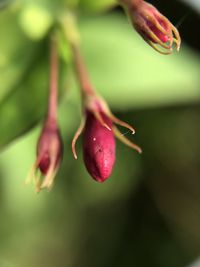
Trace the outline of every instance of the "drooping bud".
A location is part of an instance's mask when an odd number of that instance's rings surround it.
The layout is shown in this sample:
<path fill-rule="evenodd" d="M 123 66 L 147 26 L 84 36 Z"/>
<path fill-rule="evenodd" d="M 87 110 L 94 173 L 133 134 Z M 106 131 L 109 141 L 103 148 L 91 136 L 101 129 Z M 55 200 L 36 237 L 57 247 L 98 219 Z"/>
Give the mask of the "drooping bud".
<path fill-rule="evenodd" d="M 112 121 L 103 113 L 100 114 L 103 120 L 110 129 L 110 130 L 101 124 L 96 118 L 92 112 L 87 111 L 86 117 L 86 121 L 84 130 L 83 135 L 83 156 L 85 165 L 87 169 L 90 174 L 95 180 L 99 182 L 103 182 L 111 175 L 112 171 L 115 161 L 115 139 L 114 134 L 112 128 Z"/>
<path fill-rule="evenodd" d="M 140 153 L 142 152 L 140 147 L 130 141 L 123 135 L 120 132 L 114 124 L 119 125 L 128 129 L 129 129 L 133 135 L 135 132 L 134 128 L 127 123 L 115 117 L 110 110 L 107 104 L 96 92 L 90 81 L 86 66 L 83 59 L 80 49 L 79 44 L 75 42 L 70 33 L 71 29 L 69 27 L 66 35 L 71 47 L 74 59 L 74 65 L 80 86 L 81 91 L 83 114 L 80 126 L 77 130 L 72 141 L 72 151 L 75 159 L 77 159 L 77 155 L 75 146 L 79 137 L 83 132 L 83 156 L 86 167 L 91 176 L 98 182 L 103 182 L 111 175 L 115 160 L 115 136 L 127 145 Z"/>
<path fill-rule="evenodd" d="M 37 193 L 38 192 L 42 189 L 46 188 L 49 189 L 51 188 L 53 184 L 54 178 L 57 172 L 61 162 L 63 149 L 62 148 L 62 141 L 60 133 L 56 123 L 54 120 L 49 120 L 47 119 L 45 123 L 42 131 L 39 138 L 37 146 L 37 158 L 29 178 L 34 177 L 35 177 L 36 189 Z M 44 179 L 41 179 L 43 175 Z"/>
<path fill-rule="evenodd" d="M 111 175 L 112 171 L 115 161 L 115 136 L 128 146 L 134 149 L 139 153 L 142 152 L 140 147 L 130 141 L 122 134 L 120 132 L 114 124 L 117 124 L 124 127 L 128 129 L 133 133 L 136 133 L 132 126 L 120 120 L 113 115 L 105 101 L 100 97 L 94 94 L 92 95 L 87 95 L 84 100 L 84 104 L 85 110 L 83 119 L 77 131 L 74 136 L 72 143 L 72 149 L 75 159 L 77 159 L 76 149 L 75 148 L 76 142 L 81 133 L 83 132 L 83 154 L 84 162 L 89 173 L 95 180 L 99 182 L 103 182 Z"/>
<path fill-rule="evenodd" d="M 37 156 L 36 161 L 28 177 L 27 182 L 33 178 L 35 178 L 36 190 L 38 192 L 42 189 L 46 188 L 49 189 L 52 187 L 56 173 L 57 173 L 62 157 L 62 141 L 57 121 L 58 91 L 58 63 L 57 42 L 56 35 L 52 34 L 51 38 L 50 54 L 50 76 L 49 74 L 50 81 L 48 101 L 48 108 L 45 122 L 37 144 Z"/>
<path fill-rule="evenodd" d="M 121 0 L 121 1 L 127 9 L 131 19 L 133 25 L 137 32 L 142 36 L 145 41 L 149 44 L 157 51 L 163 54 L 169 54 L 173 52 L 173 43 L 178 51 L 180 49 L 181 39 L 178 31 L 175 26 L 152 5 L 144 1 L 140 0 Z"/>

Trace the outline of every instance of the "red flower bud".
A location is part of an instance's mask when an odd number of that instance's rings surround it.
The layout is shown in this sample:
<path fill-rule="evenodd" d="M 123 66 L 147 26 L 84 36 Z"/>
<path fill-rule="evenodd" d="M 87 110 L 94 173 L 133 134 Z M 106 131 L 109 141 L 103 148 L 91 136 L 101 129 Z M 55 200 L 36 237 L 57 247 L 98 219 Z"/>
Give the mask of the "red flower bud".
<path fill-rule="evenodd" d="M 110 130 L 104 126 L 95 118 L 94 114 L 87 110 L 86 118 L 86 122 L 83 135 L 83 155 L 85 164 L 87 169 L 90 174 L 95 180 L 99 182 L 103 182 L 111 175 L 112 171 L 115 161 L 115 141 L 114 134 L 112 130 L 112 122 L 104 113 L 100 113 L 103 120 L 110 129 Z"/>
<path fill-rule="evenodd" d="M 51 188 L 53 184 L 54 178 L 60 165 L 60 164 L 62 157 L 62 142 L 59 130 L 58 129 L 56 121 L 54 120 L 47 119 L 45 123 L 37 144 L 37 158 L 32 170 L 29 178 L 35 177 L 36 187 L 36 191 L 38 192 L 42 189 L 47 188 Z M 41 180 L 41 176 L 45 176 L 43 180 Z M 39 172 L 41 173 L 36 175 L 37 171 L 41 171 Z"/>
<path fill-rule="evenodd" d="M 145 41 L 149 44 L 157 51 L 163 54 L 168 54 L 172 53 L 173 49 L 173 44 L 177 45 L 176 46 L 177 50 L 179 50 L 181 42 L 180 36 L 178 31 L 167 18 L 160 13 L 154 6 L 142 0 L 138 1 L 132 0 L 121 0 L 127 8 L 133 25 L 137 32 L 142 36 Z"/>
<path fill-rule="evenodd" d="M 72 149 L 75 159 L 77 159 L 77 156 L 75 148 L 76 142 L 81 133 L 83 132 L 83 155 L 85 164 L 87 169 L 90 174 L 95 180 L 99 182 L 103 182 L 111 175 L 112 171 L 115 161 L 115 137 L 119 138 L 120 140 L 128 146 L 136 150 L 140 153 L 142 152 L 140 147 L 130 141 L 123 135 L 120 132 L 114 124 L 114 123 L 127 128 L 133 133 L 136 133 L 132 126 L 120 120 L 113 115 L 110 110 L 108 106 L 104 100 L 94 94 L 95 95 L 89 95 L 84 99 L 85 115 L 73 139 L 72 144 Z"/>
<path fill-rule="evenodd" d="M 62 143 L 60 133 L 55 122 L 49 122 L 47 121 L 43 129 L 38 142 L 37 149 L 38 166 L 40 170 L 43 175 L 46 175 L 50 169 L 50 168 L 57 169 L 58 166 L 62 157 Z"/>

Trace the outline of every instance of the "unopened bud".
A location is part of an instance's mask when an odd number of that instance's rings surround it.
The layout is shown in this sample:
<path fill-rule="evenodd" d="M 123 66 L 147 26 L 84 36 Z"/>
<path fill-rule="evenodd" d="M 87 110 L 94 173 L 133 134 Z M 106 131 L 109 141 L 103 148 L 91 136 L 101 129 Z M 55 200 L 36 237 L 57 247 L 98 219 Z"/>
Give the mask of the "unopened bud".
<path fill-rule="evenodd" d="M 48 118 L 43 127 L 43 129 L 39 138 L 37 146 L 37 156 L 36 161 L 30 174 L 27 181 L 28 181 L 34 177 L 36 185 L 36 191 L 38 192 L 42 189 L 46 188 L 49 189 L 52 187 L 54 179 L 60 165 L 62 157 L 62 152 L 63 150 L 62 145 L 62 141 L 60 133 L 55 120 L 48 120 Z M 44 179 L 41 178 L 42 175 Z"/>
<path fill-rule="evenodd" d="M 133 127 L 127 123 L 119 119 L 112 114 L 106 102 L 100 97 L 96 95 L 88 95 L 84 102 L 84 115 L 80 125 L 76 132 L 72 141 L 72 149 L 75 160 L 77 157 L 75 146 L 79 136 L 83 132 L 83 155 L 85 164 L 87 169 L 90 174 L 95 180 L 99 182 L 103 182 L 111 175 L 112 171 L 115 161 L 115 136 L 119 139 L 125 144 L 130 147 L 134 149 L 139 153 L 142 153 L 141 148 L 127 139 L 118 129 L 115 124 L 122 126 L 130 130 L 132 134 L 136 132 Z"/>
<path fill-rule="evenodd" d="M 37 156 L 40 160 L 38 166 L 39 167 L 41 172 L 45 175 L 47 174 L 50 168 L 56 169 L 59 164 L 62 157 L 62 143 L 60 133 L 57 127 L 54 123 L 55 122 L 47 122 L 44 126 L 44 127 L 40 136 L 37 147 Z"/>
<path fill-rule="evenodd" d="M 112 121 L 103 113 L 100 114 L 103 120 L 110 129 L 107 128 L 100 123 L 96 118 L 92 112 L 87 111 L 86 118 L 86 122 L 84 130 L 83 139 L 83 151 L 84 161 L 87 169 L 90 174 L 95 180 L 99 182 L 103 182 L 111 175 L 112 171 L 115 161 L 115 139 L 114 134 L 112 128 Z"/>
<path fill-rule="evenodd" d="M 180 50 L 181 39 L 178 31 L 175 26 L 152 5 L 144 1 L 127 0 L 125 1 L 121 0 L 127 9 L 131 19 L 133 25 L 137 32 L 142 36 L 145 41 L 149 44 L 157 51 L 163 54 L 169 54 L 173 52 L 173 45 L 175 44 L 177 50 Z"/>

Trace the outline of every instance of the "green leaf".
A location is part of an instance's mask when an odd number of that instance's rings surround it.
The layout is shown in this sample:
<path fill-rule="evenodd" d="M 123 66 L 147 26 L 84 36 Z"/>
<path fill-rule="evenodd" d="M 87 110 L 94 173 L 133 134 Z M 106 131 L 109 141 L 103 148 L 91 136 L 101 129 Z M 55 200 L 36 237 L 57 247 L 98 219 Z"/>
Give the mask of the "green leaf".
<path fill-rule="evenodd" d="M 13 1 L 14 0 L 1 0 L 0 3 L 0 10 L 5 8 L 10 5 Z"/>
<path fill-rule="evenodd" d="M 0 44 L 0 79 L 1 83 L 0 98 L 0 103 L 6 95 L 10 93 L 23 78 L 31 64 L 34 59 L 36 51 L 38 47 L 37 43 L 32 43 L 23 33 L 18 25 L 16 14 L 10 10 L 1 12 L 0 21 L 0 37 L 1 41 Z"/>
<path fill-rule="evenodd" d="M 31 69 L 24 78 L 20 84 L 17 84 L 15 90 L 10 94 L 1 102 L 0 107 L 1 135 L 0 133 L 0 149 L 4 148 L 8 144 L 14 140 L 34 127 L 39 121 L 44 118 L 47 108 L 48 93 L 49 83 L 49 51 L 46 44 L 41 44 L 40 48 L 34 63 Z M 63 89 L 66 85 L 66 68 L 64 65 L 60 74 L 60 82 L 59 80 L 61 95 L 63 95 Z"/>
<path fill-rule="evenodd" d="M 32 67 L 32 70 L 28 73 L 25 79 L 18 85 L 16 90 L 13 90 L 12 94 L 8 95 L 2 102 L 0 106 L 0 117 L 1 125 L 0 144 L 0 148 L 7 144 L 27 130 L 33 126 L 41 117 L 45 110 L 48 84 L 48 66 L 44 59 L 39 61 L 39 57 L 37 61 Z"/>
<path fill-rule="evenodd" d="M 179 53 L 175 52 L 171 55 L 165 56 L 156 52 L 149 46 L 142 39 L 132 28 L 124 17 L 115 15 L 106 15 L 100 17 L 86 20 L 80 23 L 82 38 L 82 48 L 92 81 L 97 90 L 102 93 L 109 102 L 113 106 L 117 109 L 125 109 L 138 108 L 159 105 L 167 105 L 175 103 L 186 103 L 200 101 L 199 87 L 200 81 L 199 71 L 200 67 L 200 57 L 183 44 Z"/>

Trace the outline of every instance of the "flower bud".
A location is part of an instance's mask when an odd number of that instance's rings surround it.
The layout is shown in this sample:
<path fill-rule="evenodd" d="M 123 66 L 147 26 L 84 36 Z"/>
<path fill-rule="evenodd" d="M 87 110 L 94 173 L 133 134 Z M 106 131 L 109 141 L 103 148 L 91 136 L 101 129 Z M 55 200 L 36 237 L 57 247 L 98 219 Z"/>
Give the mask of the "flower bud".
<path fill-rule="evenodd" d="M 177 50 L 179 50 L 181 42 L 180 36 L 178 31 L 167 18 L 160 13 L 154 6 L 144 1 L 126 0 L 127 1 L 122 1 L 127 8 L 133 25 L 137 32 L 142 36 L 145 41 L 149 44 L 157 51 L 163 54 L 168 54 L 172 53 L 173 49 L 173 44 L 175 44 Z"/>
<path fill-rule="evenodd" d="M 76 150 L 75 146 L 79 136 L 83 133 L 83 156 L 86 167 L 91 176 L 98 182 L 103 182 L 111 175 L 112 171 L 115 161 L 115 136 L 119 139 L 125 144 L 130 147 L 134 149 L 139 153 L 142 152 L 141 148 L 126 138 L 118 129 L 115 124 L 119 125 L 128 129 L 134 134 L 135 132 L 134 128 L 126 122 L 122 121 L 113 115 L 110 110 L 106 102 L 100 97 L 94 94 L 92 95 L 87 95 L 84 101 L 84 115 L 80 125 L 76 132 L 72 141 L 72 151 L 76 160 L 77 158 Z"/>
<path fill-rule="evenodd" d="M 40 161 L 39 160 L 38 166 L 40 170 L 43 175 L 46 175 L 50 169 L 51 168 L 56 169 L 60 162 L 62 157 L 62 142 L 61 138 L 60 133 L 56 125 L 54 125 L 54 122 L 47 122 L 44 126 L 44 127 L 40 136 L 37 147 L 37 156 Z"/>
<path fill-rule="evenodd" d="M 46 188 L 50 189 L 51 188 L 53 184 L 54 178 L 60 165 L 60 164 L 62 157 L 62 142 L 60 133 L 55 120 L 53 120 L 47 119 L 45 123 L 37 144 L 37 158 L 29 177 L 27 181 L 31 179 L 33 177 L 35 177 L 36 189 L 37 193 L 38 192 L 42 189 Z M 42 181 L 41 176 L 45 177 Z M 40 174 L 38 174 L 38 171 L 40 171 Z"/>
<path fill-rule="evenodd" d="M 112 122 L 103 112 L 99 113 L 103 120 L 110 129 L 110 130 L 103 125 L 97 119 L 92 112 L 88 111 L 86 113 L 86 121 L 83 136 L 83 154 L 85 165 L 87 169 L 90 174 L 95 180 L 99 182 L 103 182 L 111 175 L 112 171 L 115 161 L 115 139 L 114 134 L 112 130 Z"/>

